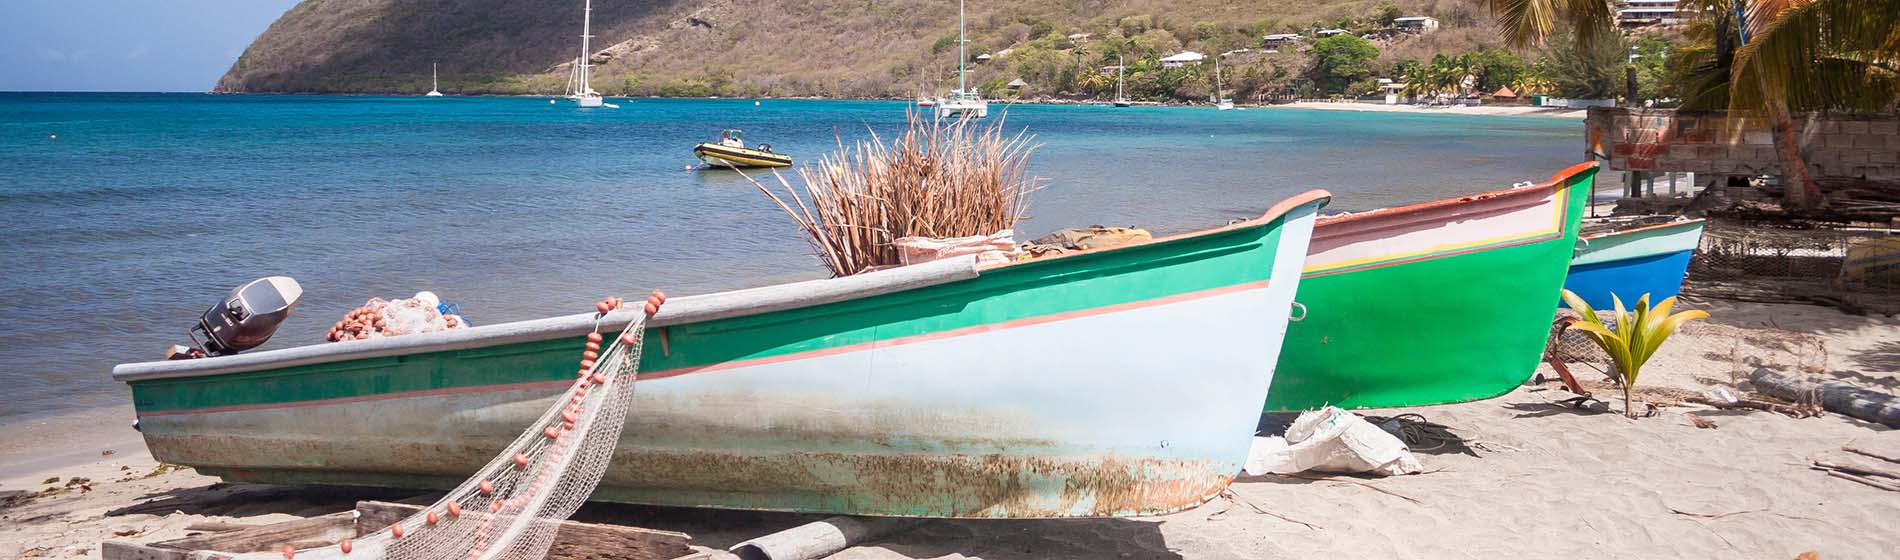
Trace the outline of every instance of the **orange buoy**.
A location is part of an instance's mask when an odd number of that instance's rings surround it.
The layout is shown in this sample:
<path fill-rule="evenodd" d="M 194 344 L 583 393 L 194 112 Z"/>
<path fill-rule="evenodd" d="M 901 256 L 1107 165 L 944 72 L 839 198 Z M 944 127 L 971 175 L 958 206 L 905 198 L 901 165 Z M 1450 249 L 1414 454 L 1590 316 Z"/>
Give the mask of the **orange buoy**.
<path fill-rule="evenodd" d="M 581 369 L 588 370 L 592 370 L 595 364 L 595 360 L 589 359 L 583 359 L 580 363 Z"/>
<path fill-rule="evenodd" d="M 597 352 L 600 348 L 599 342 L 593 341 L 589 341 L 585 346 L 586 352 Z"/>
<path fill-rule="evenodd" d="M 660 306 L 656 303 L 649 301 L 645 306 L 644 310 L 647 315 L 652 315 L 656 314 Z"/>
<path fill-rule="evenodd" d="M 393 538 L 400 539 L 404 534 L 404 529 L 402 525 L 398 524 L 396 525 L 392 525 L 390 529 Z"/>
<path fill-rule="evenodd" d="M 429 511 L 425 517 L 426 523 L 430 525 L 436 525 L 438 522 L 438 517 L 437 513 L 433 511 Z"/>
<path fill-rule="evenodd" d="M 515 464 L 519 467 L 526 467 L 529 462 L 529 458 L 524 454 L 518 452 L 514 457 Z"/>
<path fill-rule="evenodd" d="M 590 378 L 594 384 L 599 385 L 604 384 L 607 380 L 605 376 L 599 373 L 594 373 Z"/>
<path fill-rule="evenodd" d="M 494 490 L 493 482 L 485 480 L 479 484 L 480 491 L 484 494 L 492 494 Z"/>
<path fill-rule="evenodd" d="M 458 502 L 451 500 L 446 505 L 447 510 L 452 517 L 460 517 L 462 511 Z"/>
<path fill-rule="evenodd" d="M 286 559 L 294 558 L 295 554 L 295 549 L 290 545 L 285 545 L 283 549 L 283 554 Z"/>
<path fill-rule="evenodd" d="M 621 340 L 624 344 L 631 345 L 638 343 L 637 333 L 631 331 L 627 331 L 621 336 Z"/>
<path fill-rule="evenodd" d="M 597 360 L 599 356 L 598 352 L 594 350 L 588 350 L 583 352 L 583 358 L 590 361 Z"/>
<path fill-rule="evenodd" d="M 597 312 L 601 314 L 605 314 L 613 310 L 608 301 L 603 300 L 596 305 Z"/>
<path fill-rule="evenodd" d="M 597 343 L 601 342 L 603 340 L 603 336 L 598 332 L 589 332 L 586 337 L 588 342 Z"/>
<path fill-rule="evenodd" d="M 339 548 L 342 553 L 348 555 L 353 549 L 353 544 L 352 540 L 348 538 L 340 539 Z"/>
<path fill-rule="evenodd" d="M 544 435 L 549 439 L 558 439 L 561 432 L 561 428 L 557 426 L 550 426 L 544 430 Z"/>
<path fill-rule="evenodd" d="M 564 411 L 561 415 L 564 422 L 571 423 L 578 421 L 575 413 L 568 411 Z"/>
<path fill-rule="evenodd" d="M 498 500 L 492 503 L 490 509 L 492 514 L 500 511 L 505 505 L 506 499 L 502 500 Z"/>

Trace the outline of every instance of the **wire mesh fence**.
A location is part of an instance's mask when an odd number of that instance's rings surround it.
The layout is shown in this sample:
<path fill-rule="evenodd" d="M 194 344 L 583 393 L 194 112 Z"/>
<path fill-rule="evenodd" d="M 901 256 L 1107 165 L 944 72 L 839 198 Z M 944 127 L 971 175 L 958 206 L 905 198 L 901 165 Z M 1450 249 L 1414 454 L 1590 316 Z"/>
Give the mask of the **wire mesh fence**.
<path fill-rule="evenodd" d="M 1900 230 L 1865 228 L 1797 228 L 1724 220 L 1710 220 L 1683 287 L 1685 295 L 1742 301 L 1819 303 L 1843 306 L 1851 311 L 1871 311 L 1886 314 L 1900 313 Z"/>

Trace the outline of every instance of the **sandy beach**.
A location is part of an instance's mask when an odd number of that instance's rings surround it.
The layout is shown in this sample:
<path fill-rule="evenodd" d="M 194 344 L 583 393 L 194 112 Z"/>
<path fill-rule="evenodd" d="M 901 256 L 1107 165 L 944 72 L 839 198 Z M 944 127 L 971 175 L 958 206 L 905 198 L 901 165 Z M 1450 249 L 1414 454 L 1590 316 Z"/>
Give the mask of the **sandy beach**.
<path fill-rule="evenodd" d="M 1359 102 L 1296 102 L 1287 104 L 1258 106 L 1265 109 L 1287 108 L 1347 111 L 1461 115 L 1472 116 L 1531 116 L 1582 120 L 1587 114 L 1587 110 L 1513 105 L 1488 105 L 1474 106 L 1452 105 L 1437 106 L 1393 105 Z"/>
<path fill-rule="evenodd" d="M 1527 385 L 1497 399 L 1443 406 L 1360 412 L 1379 415 L 1414 413 L 1449 428 L 1463 440 L 1420 452 L 1428 473 L 1384 479 L 1337 477 L 1320 480 L 1283 476 L 1242 477 L 1225 496 L 1188 512 L 1143 519 L 1012 521 L 931 521 L 833 556 L 848 559 L 955 558 L 1265 558 L 1326 556 L 1408 558 L 1532 556 L 1588 558 L 1791 557 L 1814 550 L 1823 558 L 1884 558 L 1899 548 L 1900 495 L 1810 470 L 1807 457 L 1837 451 L 1843 444 L 1900 437 L 1886 428 L 1836 415 L 1799 419 L 1771 413 L 1715 410 L 1693 405 L 1664 406 L 1653 416 L 1632 421 L 1602 409 L 1621 410 L 1621 400 L 1587 367 L 1577 373 L 1608 402 L 1581 411 L 1556 402 L 1572 396 L 1555 384 Z M 402 499 L 416 492 L 232 484 L 154 463 L 131 427 L 129 406 L 9 424 L 0 429 L 0 493 L 21 492 L 0 508 L 0 557 L 100 557 L 99 542 L 116 539 L 150 542 L 186 536 L 193 525 L 211 522 L 261 524 L 348 510 L 357 499 Z M 1642 399 L 1661 401 L 1731 383 L 1757 366 L 1851 380 L 1887 391 L 1899 386 L 1900 319 L 1852 316 L 1821 306 L 1701 302 L 1715 318 L 1686 328 L 1644 374 Z M 806 522 L 815 516 L 593 504 L 576 518 L 687 532 L 712 555 L 741 540 Z M 1698 428 L 1690 414 L 1715 422 L 1712 428 Z"/>

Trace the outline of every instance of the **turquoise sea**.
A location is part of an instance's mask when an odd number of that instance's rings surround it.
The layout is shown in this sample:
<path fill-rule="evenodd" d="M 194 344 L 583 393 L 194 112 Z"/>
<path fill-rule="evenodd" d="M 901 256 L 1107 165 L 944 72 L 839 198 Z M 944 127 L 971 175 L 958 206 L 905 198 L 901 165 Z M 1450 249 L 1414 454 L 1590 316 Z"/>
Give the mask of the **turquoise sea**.
<path fill-rule="evenodd" d="M 623 108 L 584 110 L 538 98 L 403 98 L 173 94 L 0 94 L 0 388 L 0 419 L 128 402 L 128 392 L 108 376 L 115 363 L 157 359 L 168 344 L 187 342 L 186 328 L 232 287 L 261 276 L 288 274 L 304 285 L 305 300 L 266 349 L 317 343 L 340 314 L 373 296 L 407 296 L 425 288 L 458 303 L 476 325 L 581 312 L 606 295 L 635 296 L 653 288 L 689 295 L 824 276 L 782 211 L 733 171 L 686 171 L 692 146 L 731 126 L 806 161 L 873 132 L 889 135 L 903 123 L 903 102 L 762 100 L 613 100 Z M 995 106 L 1013 129 L 1026 129 L 1040 146 L 1030 161 L 1047 186 L 1035 195 L 1020 240 L 1072 225 L 1134 225 L 1165 233 L 1204 228 L 1260 212 L 1281 198 L 1310 188 L 1328 189 L 1336 196 L 1330 210 L 1356 211 L 1447 197 L 1541 179 L 1583 158 L 1583 125 L 1576 120 L 1272 109 L 1220 112 L 1204 107 Z"/>

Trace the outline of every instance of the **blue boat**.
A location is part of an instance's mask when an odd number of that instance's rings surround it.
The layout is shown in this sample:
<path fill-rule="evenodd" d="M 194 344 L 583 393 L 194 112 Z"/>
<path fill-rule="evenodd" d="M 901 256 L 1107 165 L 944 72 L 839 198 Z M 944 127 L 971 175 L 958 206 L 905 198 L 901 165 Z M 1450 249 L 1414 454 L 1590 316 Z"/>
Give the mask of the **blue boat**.
<path fill-rule="evenodd" d="M 1612 293 L 1629 305 L 1646 292 L 1655 301 L 1674 296 L 1679 292 L 1693 254 L 1700 242 L 1705 223 L 1702 219 L 1669 222 L 1585 235 L 1578 241 L 1579 251 L 1572 261 L 1564 287 L 1577 294 L 1597 310 L 1612 308 Z"/>

